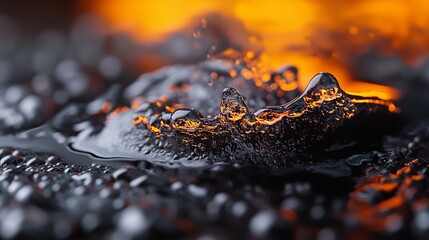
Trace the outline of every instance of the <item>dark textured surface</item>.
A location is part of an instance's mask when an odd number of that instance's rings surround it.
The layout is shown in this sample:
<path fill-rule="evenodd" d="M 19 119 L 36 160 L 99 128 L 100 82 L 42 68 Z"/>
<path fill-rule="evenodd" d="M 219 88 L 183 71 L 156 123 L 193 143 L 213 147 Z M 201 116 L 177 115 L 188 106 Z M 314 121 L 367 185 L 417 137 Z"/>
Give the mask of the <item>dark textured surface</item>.
<path fill-rule="evenodd" d="M 398 138 L 385 140 L 385 150 L 351 156 L 345 160 L 353 175 L 343 178 L 333 178 L 326 169 L 321 175 L 308 172 L 281 176 L 262 175 L 253 169 L 224 167 L 216 167 L 202 171 L 178 172 L 148 165 L 115 167 L 106 167 L 95 164 L 86 166 L 69 165 L 61 157 L 21 150 L 1 148 L 1 157 L 1 233 L 3 237 L 36 237 L 42 239 L 49 237 L 62 238 L 83 236 L 90 237 L 112 237 L 121 239 L 139 236 L 158 238 L 162 237 L 189 238 L 208 237 L 233 239 L 261 236 L 265 238 L 283 238 L 287 236 L 303 239 L 318 237 L 324 239 L 352 237 L 365 238 L 404 236 L 420 237 L 424 239 L 429 229 L 426 219 L 429 215 L 427 201 L 427 152 L 429 129 L 427 125 L 415 128 L 412 133 Z M 399 197 L 405 197 L 398 205 L 388 201 Z"/>

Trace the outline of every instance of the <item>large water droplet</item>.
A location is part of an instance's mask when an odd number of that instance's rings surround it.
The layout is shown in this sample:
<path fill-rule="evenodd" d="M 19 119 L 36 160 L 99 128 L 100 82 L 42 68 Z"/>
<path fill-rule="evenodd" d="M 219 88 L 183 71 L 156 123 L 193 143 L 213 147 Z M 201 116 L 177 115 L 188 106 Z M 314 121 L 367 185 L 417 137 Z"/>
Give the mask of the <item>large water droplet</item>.
<path fill-rule="evenodd" d="M 195 131 L 201 126 L 203 117 L 200 112 L 197 111 L 193 109 L 177 109 L 171 116 L 170 121 L 171 123 L 173 128 L 180 131 L 193 132 Z"/>
<path fill-rule="evenodd" d="M 323 102 L 327 101 L 331 101 L 342 97 L 342 91 L 339 86 L 337 79 L 331 74 L 327 73 L 320 73 L 313 77 L 304 92 L 304 101 L 311 106 L 320 106 Z"/>

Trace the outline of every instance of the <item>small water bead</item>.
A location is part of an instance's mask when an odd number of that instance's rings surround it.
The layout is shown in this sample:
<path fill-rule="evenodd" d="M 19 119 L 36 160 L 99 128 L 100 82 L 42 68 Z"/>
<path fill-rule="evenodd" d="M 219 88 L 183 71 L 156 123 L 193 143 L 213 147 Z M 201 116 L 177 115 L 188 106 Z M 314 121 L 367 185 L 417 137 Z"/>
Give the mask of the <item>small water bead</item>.
<path fill-rule="evenodd" d="M 179 109 L 174 112 L 171 116 L 170 121 L 174 129 L 187 132 L 193 132 L 197 130 L 202 124 L 202 119 L 203 117 L 200 112 L 197 111 L 193 109 Z"/>

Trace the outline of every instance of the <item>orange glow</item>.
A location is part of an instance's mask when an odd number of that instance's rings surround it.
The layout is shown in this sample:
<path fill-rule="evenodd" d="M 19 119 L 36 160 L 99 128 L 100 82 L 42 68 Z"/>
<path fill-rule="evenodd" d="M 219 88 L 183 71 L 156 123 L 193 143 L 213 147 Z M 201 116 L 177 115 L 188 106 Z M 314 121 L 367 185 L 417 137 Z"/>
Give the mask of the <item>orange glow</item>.
<path fill-rule="evenodd" d="M 167 34 L 181 29 L 194 17 L 203 13 L 216 11 L 225 12 L 223 6 L 227 6 L 230 2 L 229 0 L 211 0 L 207 1 L 189 0 L 166 0 L 158 1 L 136 0 L 94 0 L 92 1 L 82 0 L 79 5 L 82 5 L 81 8 L 95 10 L 103 15 L 111 24 L 112 30 L 117 31 L 126 31 L 134 33 L 144 41 L 157 41 L 162 40 Z"/>
<path fill-rule="evenodd" d="M 378 206 L 381 211 L 385 211 L 396 208 L 404 204 L 405 200 L 403 196 L 399 195 L 400 196 L 395 196 L 382 202 L 378 204 Z"/>
<path fill-rule="evenodd" d="M 403 166 L 396 171 L 385 174 L 380 174 L 370 177 L 367 182 L 364 182 L 358 185 L 356 189 L 351 193 L 348 208 L 359 216 L 359 221 L 360 221 L 370 228 L 376 231 L 384 231 L 387 225 L 389 227 L 389 215 L 402 211 L 399 209 L 404 206 L 409 200 L 411 195 L 415 194 L 420 181 L 424 180 L 424 174 L 420 173 L 421 167 L 420 163 L 416 158 Z M 373 190 L 387 192 L 378 202 L 370 202 L 365 199 L 365 193 L 375 191 Z"/>
<path fill-rule="evenodd" d="M 379 0 L 321 2 L 312 0 L 267 0 L 263 1 L 253 0 L 169 0 L 155 1 L 133 0 L 97 0 L 87 1 L 81 0 L 78 5 L 80 10 L 96 12 L 108 20 L 112 31 L 128 31 L 143 42 L 163 41 L 171 32 L 189 30 L 189 26 L 210 25 L 210 21 L 205 18 L 209 13 L 220 13 L 224 16 L 232 17 L 241 21 L 250 34 L 248 42 L 258 44 L 261 38 L 264 49 L 264 57 L 270 64 L 274 68 L 286 63 L 291 63 L 299 67 L 301 80 L 298 87 L 302 90 L 314 74 L 323 71 L 333 73 L 340 81 L 341 85 L 347 92 L 364 92 L 363 96 L 377 96 L 382 99 L 394 99 L 400 96 L 398 92 L 389 87 L 357 81 L 350 73 L 351 61 L 375 46 L 379 47 L 377 51 L 386 56 L 394 54 L 402 56 L 403 61 L 411 65 L 420 65 L 419 56 L 429 52 L 429 39 L 426 27 L 429 20 L 429 8 L 425 7 L 426 2 L 419 0 L 401 1 Z M 254 52 L 248 52 L 244 55 L 248 58 L 255 58 Z M 279 85 L 286 90 L 294 86 Z M 252 77 L 247 72 L 246 77 Z"/>
<path fill-rule="evenodd" d="M 121 107 L 118 107 L 113 110 L 111 114 L 114 115 L 119 115 L 120 113 L 127 112 L 129 109 L 129 107 L 125 106 Z"/>
<path fill-rule="evenodd" d="M 104 103 L 103 104 L 101 108 L 101 111 L 105 113 L 109 113 L 112 107 L 112 104 L 108 101 Z"/>

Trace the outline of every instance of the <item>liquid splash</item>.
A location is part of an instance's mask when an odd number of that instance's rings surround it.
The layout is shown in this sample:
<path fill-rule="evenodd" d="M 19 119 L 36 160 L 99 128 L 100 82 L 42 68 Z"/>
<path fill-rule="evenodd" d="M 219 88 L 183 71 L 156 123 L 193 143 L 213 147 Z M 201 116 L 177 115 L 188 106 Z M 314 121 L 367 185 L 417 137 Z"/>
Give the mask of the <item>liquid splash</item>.
<path fill-rule="evenodd" d="M 285 168 L 302 164 L 302 156 L 323 150 L 336 131 L 344 127 L 350 122 L 357 121 L 373 116 L 394 116 L 398 111 L 393 102 L 372 97 L 362 97 L 348 94 L 341 89 L 335 77 L 328 73 L 319 73 L 312 79 L 303 93 L 298 94 L 297 89 L 284 90 L 281 95 L 267 87 L 258 87 L 258 81 L 253 79 L 247 80 L 245 71 L 240 71 L 240 76 L 229 61 L 208 60 L 198 66 L 179 66 L 162 69 L 154 73 L 147 74 L 125 91 L 127 97 L 132 99 L 129 108 L 117 108 L 108 115 L 104 128 L 96 133 L 89 131 L 80 134 L 73 145 L 75 149 L 92 152 L 96 149 L 102 149 L 98 153 L 102 155 L 112 153 L 127 154 L 160 164 L 202 165 L 221 163 L 244 165 L 255 164 L 270 168 Z M 272 84 L 280 76 L 287 76 L 284 72 L 293 73 L 297 69 L 289 66 L 273 72 L 267 79 L 265 86 Z M 217 103 L 215 96 L 220 90 L 221 96 Z M 167 95 L 163 95 L 162 89 L 170 89 Z M 218 80 L 207 84 L 214 75 Z"/>

